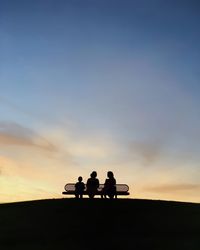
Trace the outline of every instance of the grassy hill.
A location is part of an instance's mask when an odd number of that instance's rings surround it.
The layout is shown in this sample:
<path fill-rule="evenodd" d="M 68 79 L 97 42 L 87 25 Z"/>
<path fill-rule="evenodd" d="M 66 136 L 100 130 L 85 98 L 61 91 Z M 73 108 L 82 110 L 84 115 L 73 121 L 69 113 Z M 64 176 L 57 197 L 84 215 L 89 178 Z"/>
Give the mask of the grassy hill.
<path fill-rule="evenodd" d="M 0 204 L 0 249 L 5 250 L 9 249 L 18 250 L 25 250 L 77 249 L 134 249 L 138 250 L 143 249 L 154 249 L 163 250 L 167 249 L 196 250 L 200 250 L 200 204 L 161 201 L 121 199 L 111 201 L 98 199 L 91 200 L 87 199 L 80 200 L 70 199 L 55 199 L 51 200 L 44 200 L 5 204 Z"/>

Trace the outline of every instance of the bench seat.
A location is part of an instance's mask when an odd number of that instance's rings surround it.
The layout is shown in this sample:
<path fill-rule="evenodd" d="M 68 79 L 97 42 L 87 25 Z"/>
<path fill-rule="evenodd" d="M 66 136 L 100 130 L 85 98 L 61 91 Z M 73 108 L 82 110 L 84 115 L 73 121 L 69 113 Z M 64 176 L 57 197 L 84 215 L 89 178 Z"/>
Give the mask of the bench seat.
<path fill-rule="evenodd" d="M 129 191 L 129 189 L 128 185 L 124 184 L 117 184 L 116 187 L 116 195 L 120 195 L 121 197 L 121 195 L 125 196 L 131 194 L 127 191 Z M 61 193 L 64 195 L 75 195 L 75 183 L 69 183 L 67 184 L 66 184 L 64 188 L 66 190 Z M 103 184 L 100 184 L 97 192 L 96 195 L 102 195 L 102 190 L 104 186 Z M 87 191 L 85 190 L 83 193 L 83 195 L 87 195 Z"/>

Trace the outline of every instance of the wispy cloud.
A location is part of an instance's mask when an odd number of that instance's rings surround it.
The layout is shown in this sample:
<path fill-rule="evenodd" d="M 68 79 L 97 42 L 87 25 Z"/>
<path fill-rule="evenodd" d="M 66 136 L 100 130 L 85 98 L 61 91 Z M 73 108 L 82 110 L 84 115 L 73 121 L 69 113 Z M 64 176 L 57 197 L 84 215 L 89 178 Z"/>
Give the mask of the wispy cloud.
<path fill-rule="evenodd" d="M 21 126 L 21 125 L 14 122 L 9 122 L 1 121 L 0 124 L 0 144 L 3 145 L 12 145 L 25 146 L 29 146 L 43 149 L 49 151 L 57 151 L 57 149 L 55 145 L 54 145 L 45 138 L 41 136 L 33 130 L 26 127 Z"/>
<path fill-rule="evenodd" d="M 160 143 L 141 142 L 133 142 L 131 145 L 131 150 L 134 155 L 138 158 L 143 161 L 144 164 L 150 164 L 156 161 L 161 155 L 162 148 L 160 144 Z"/>
<path fill-rule="evenodd" d="M 146 187 L 143 189 L 144 191 L 153 192 L 157 192 L 161 193 L 165 192 L 166 193 L 173 192 L 190 191 L 200 191 L 200 185 L 198 184 L 182 183 L 178 184 L 168 184 L 153 186 Z"/>

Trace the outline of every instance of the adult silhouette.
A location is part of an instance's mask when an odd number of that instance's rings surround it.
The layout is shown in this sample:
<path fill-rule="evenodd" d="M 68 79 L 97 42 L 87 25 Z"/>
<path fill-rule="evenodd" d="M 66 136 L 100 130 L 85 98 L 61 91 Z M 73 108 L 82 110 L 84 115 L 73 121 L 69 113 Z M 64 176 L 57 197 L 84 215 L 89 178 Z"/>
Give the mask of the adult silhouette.
<path fill-rule="evenodd" d="M 97 177 L 97 173 L 98 172 L 94 171 L 90 174 L 90 178 L 87 181 L 86 185 L 87 189 L 87 191 L 89 198 L 94 198 L 94 197 L 97 192 L 97 190 L 99 186 L 99 180 L 95 177 Z"/>
<path fill-rule="evenodd" d="M 112 199 L 115 197 L 116 197 L 116 178 L 115 180 L 114 175 L 112 171 L 108 171 L 107 173 L 107 177 L 108 177 L 105 181 L 103 190 L 102 191 L 102 198 L 105 197 L 103 198 L 107 198 L 106 196 L 108 195 L 109 198 Z"/>

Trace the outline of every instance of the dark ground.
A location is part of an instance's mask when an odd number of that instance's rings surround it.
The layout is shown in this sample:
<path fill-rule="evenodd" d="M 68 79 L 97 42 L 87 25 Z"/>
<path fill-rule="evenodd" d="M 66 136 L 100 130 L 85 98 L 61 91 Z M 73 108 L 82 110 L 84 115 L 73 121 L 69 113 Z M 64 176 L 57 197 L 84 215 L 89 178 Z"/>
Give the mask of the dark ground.
<path fill-rule="evenodd" d="M 0 204 L 0 249 L 3 250 L 11 249 L 16 250 L 47 250 L 56 249 L 60 250 L 65 249 L 94 249 L 137 249 L 172 250 L 176 249 L 185 250 L 200 250 L 200 204 L 161 201 L 121 199 L 111 201 L 98 199 L 91 200 L 87 199 L 80 200 L 70 199 L 53 199 L 27 202 L 4 204 Z"/>

